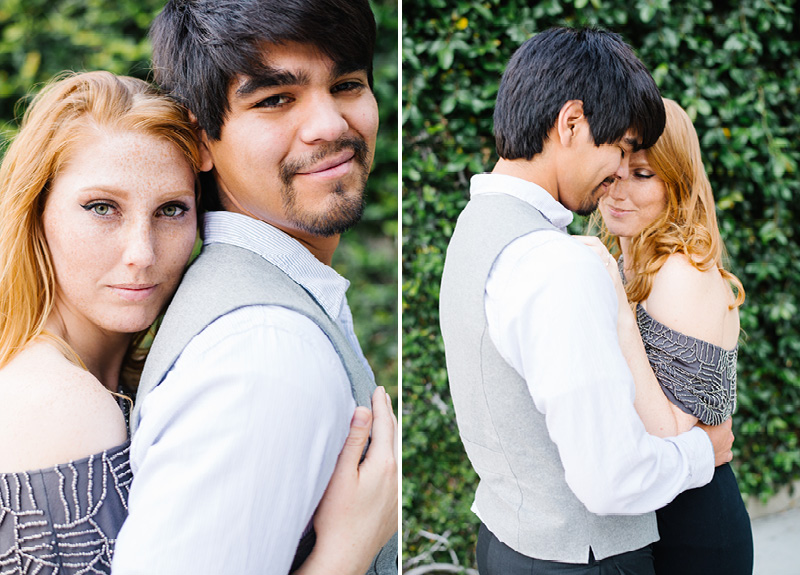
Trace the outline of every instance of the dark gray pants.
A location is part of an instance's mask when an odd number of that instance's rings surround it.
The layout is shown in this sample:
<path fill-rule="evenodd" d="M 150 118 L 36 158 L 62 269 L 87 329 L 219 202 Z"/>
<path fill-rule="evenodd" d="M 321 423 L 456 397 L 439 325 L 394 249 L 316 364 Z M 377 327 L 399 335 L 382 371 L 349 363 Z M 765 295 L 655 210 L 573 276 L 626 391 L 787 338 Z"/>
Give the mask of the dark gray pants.
<path fill-rule="evenodd" d="M 517 552 L 500 541 L 485 525 L 481 524 L 478 537 L 477 552 L 478 572 L 482 575 L 639 575 L 654 575 L 653 555 L 650 546 L 597 561 L 590 552 L 588 564 L 574 564 L 543 560 L 528 557 Z"/>

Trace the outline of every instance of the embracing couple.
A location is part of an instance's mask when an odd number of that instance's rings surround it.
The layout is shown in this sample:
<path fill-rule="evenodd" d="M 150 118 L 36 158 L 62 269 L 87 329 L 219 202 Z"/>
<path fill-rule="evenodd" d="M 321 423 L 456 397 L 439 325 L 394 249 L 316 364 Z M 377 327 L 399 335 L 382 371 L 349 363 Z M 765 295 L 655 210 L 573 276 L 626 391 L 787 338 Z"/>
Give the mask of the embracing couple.
<path fill-rule="evenodd" d="M 735 406 L 738 310 L 745 293 L 739 280 L 725 269 L 712 192 L 703 167 L 697 135 L 686 113 L 674 101 L 662 99 L 650 73 L 618 35 L 601 30 L 560 28 L 542 32 L 522 45 L 511 59 L 500 84 L 493 120 L 499 160 L 491 173 L 473 176 L 469 202 L 460 216 L 447 252 L 440 295 L 440 315 L 452 396 L 463 445 L 480 479 L 473 507 L 481 522 L 476 556 L 481 575 L 576 573 L 677 574 L 751 574 L 753 551 L 749 520 L 730 466 L 732 441 L 730 416 Z M 586 216 L 599 207 L 602 238 L 568 236 L 573 211 Z"/>
<path fill-rule="evenodd" d="M 371 74 L 376 24 L 367 0 L 216 1 L 172 0 L 151 27 L 155 78 L 166 96 L 142 81 L 99 71 L 67 76 L 46 87 L 31 104 L 0 172 L 0 573 L 194 574 L 397 573 L 397 484 L 396 423 L 389 398 L 376 384 L 355 335 L 346 296 L 348 282 L 329 266 L 341 234 L 359 221 L 379 124 Z M 142 342 L 169 302 L 168 308 L 145 361 Z M 183 277 L 200 226 L 203 250 Z M 137 394 L 132 411 L 125 396 Z"/>

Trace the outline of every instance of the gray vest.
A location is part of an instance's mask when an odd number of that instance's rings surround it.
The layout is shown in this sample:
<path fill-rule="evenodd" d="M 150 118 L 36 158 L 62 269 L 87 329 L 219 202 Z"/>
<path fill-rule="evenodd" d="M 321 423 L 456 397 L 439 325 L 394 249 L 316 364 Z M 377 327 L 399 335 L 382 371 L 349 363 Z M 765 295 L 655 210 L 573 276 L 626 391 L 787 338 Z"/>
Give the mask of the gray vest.
<path fill-rule="evenodd" d="M 204 247 L 200 255 L 188 269 L 166 313 L 150 351 L 140 381 L 135 406 L 131 415 L 131 432 L 135 433 L 139 422 L 141 406 L 149 392 L 159 385 L 189 342 L 215 320 L 242 307 L 257 305 L 275 305 L 290 309 L 308 317 L 326 334 L 345 367 L 356 403 L 371 408 L 371 397 L 375 384 L 367 370 L 339 327 L 308 292 L 277 267 L 251 251 L 227 244 L 212 244 Z M 368 574 L 388 575 L 397 573 L 397 537 L 396 533 L 375 558 Z"/>
<path fill-rule="evenodd" d="M 460 216 L 447 251 L 440 294 L 440 319 L 446 354 L 448 376 L 460 434 L 468 456 L 480 479 L 474 501 L 483 522 L 505 544 L 528 557 L 572 563 L 587 563 L 590 547 L 598 559 L 641 548 L 658 539 L 655 514 L 628 516 L 601 516 L 590 513 L 568 486 L 557 448 L 549 436 L 543 414 L 536 409 L 525 381 L 500 355 L 488 334 L 484 302 L 485 286 L 490 270 L 502 249 L 515 239 L 533 231 L 557 229 L 529 204 L 502 193 L 473 197 Z"/>

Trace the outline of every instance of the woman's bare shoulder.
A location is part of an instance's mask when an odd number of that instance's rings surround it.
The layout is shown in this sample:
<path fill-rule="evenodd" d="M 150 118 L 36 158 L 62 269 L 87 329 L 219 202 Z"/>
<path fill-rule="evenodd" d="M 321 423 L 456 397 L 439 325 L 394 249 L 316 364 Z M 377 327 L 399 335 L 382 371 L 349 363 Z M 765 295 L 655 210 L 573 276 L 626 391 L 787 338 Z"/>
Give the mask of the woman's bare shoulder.
<path fill-rule="evenodd" d="M 730 286 L 716 268 L 704 271 L 697 269 L 684 254 L 672 254 L 654 278 L 651 292 L 645 304 L 648 312 L 654 319 L 679 332 L 728 349 L 733 348 L 736 344 L 739 332 L 738 309 L 730 310 L 729 306 L 733 301 L 733 293 Z"/>
<path fill-rule="evenodd" d="M 44 468 L 82 458 L 119 445 L 126 440 L 127 432 L 123 415 L 115 399 L 91 373 L 71 363 L 53 346 L 43 342 L 29 345 L 0 371 L 0 472 L 16 472 Z"/>

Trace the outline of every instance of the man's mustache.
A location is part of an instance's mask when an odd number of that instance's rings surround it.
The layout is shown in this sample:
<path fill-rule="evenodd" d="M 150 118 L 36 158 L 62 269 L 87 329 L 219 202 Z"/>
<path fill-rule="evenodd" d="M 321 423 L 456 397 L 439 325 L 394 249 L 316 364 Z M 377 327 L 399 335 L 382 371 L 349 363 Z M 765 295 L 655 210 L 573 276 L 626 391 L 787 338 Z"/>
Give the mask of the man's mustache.
<path fill-rule="evenodd" d="M 353 159 L 365 169 L 369 169 L 367 162 L 369 147 L 364 139 L 356 137 L 347 137 L 328 144 L 306 157 L 282 161 L 280 167 L 280 176 L 283 182 L 288 184 L 297 173 L 305 171 L 323 161 L 329 156 L 340 152 L 347 149 L 351 149 L 354 155 Z"/>

